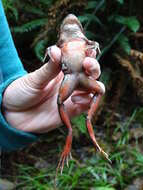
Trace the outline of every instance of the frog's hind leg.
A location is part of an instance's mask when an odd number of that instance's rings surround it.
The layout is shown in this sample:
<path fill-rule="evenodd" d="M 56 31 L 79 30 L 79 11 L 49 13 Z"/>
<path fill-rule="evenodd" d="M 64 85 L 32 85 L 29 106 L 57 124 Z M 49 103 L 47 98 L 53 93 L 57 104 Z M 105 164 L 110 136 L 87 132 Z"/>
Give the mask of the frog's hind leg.
<path fill-rule="evenodd" d="M 102 96 L 103 95 L 99 94 L 98 95 L 93 97 L 92 104 L 91 102 L 90 109 L 89 108 L 88 112 L 86 120 L 86 125 L 90 136 L 93 142 L 93 143 L 98 149 L 109 162 L 111 162 L 111 160 L 109 158 L 107 153 L 105 152 L 104 151 L 99 145 L 95 137 L 91 121 L 93 115 L 96 111 Z"/>
<path fill-rule="evenodd" d="M 104 84 L 98 81 L 91 79 L 90 79 L 85 76 L 84 78 L 82 75 L 82 79 L 81 82 L 82 86 L 88 90 L 90 92 L 94 94 L 92 101 L 90 105 L 90 107 L 88 111 L 86 120 L 86 124 L 90 137 L 91 138 L 94 145 L 103 155 L 105 158 L 111 162 L 108 156 L 99 145 L 95 137 L 92 124 L 91 121 L 93 115 L 97 110 L 98 106 L 103 94 L 104 94 L 105 90 Z"/>
<path fill-rule="evenodd" d="M 68 134 L 64 148 L 64 149 L 61 155 L 60 160 L 57 167 L 57 173 L 60 166 L 61 168 L 61 175 L 63 170 L 65 159 L 68 167 L 68 159 L 70 155 L 71 146 L 72 142 L 72 128 L 69 117 L 65 109 L 64 105 L 64 101 L 71 95 L 75 88 L 77 83 L 77 80 L 76 75 L 72 74 L 66 74 L 63 80 L 59 90 L 59 94 L 58 99 L 57 101 L 60 115 L 61 119 L 67 128 L 68 130 Z"/>

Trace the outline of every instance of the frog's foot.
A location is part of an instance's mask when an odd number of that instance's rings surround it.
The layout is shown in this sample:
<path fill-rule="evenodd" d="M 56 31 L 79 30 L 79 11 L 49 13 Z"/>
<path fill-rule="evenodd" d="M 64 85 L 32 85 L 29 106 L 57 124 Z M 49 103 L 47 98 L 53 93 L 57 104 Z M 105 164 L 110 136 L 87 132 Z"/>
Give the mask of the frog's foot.
<path fill-rule="evenodd" d="M 67 139 L 66 144 L 64 148 L 64 150 L 61 155 L 58 165 L 56 169 L 56 174 L 54 182 L 55 190 L 56 188 L 56 181 L 59 169 L 60 167 L 61 172 L 61 176 L 64 168 L 65 160 L 68 168 L 69 167 L 69 163 L 67 162 L 69 162 L 69 158 L 72 159 L 71 152 L 70 152 L 72 140 L 72 135 L 70 138 L 68 135 Z"/>
<path fill-rule="evenodd" d="M 64 167 L 65 161 L 67 165 L 68 168 L 69 166 L 69 161 L 70 153 L 67 153 L 64 151 L 61 156 L 60 159 L 60 160 L 57 167 L 57 171 L 58 171 L 60 167 L 61 172 L 61 176 L 62 175 Z"/>
<path fill-rule="evenodd" d="M 57 168 L 56 172 L 57 174 L 60 167 L 61 171 L 61 175 L 62 174 L 65 162 L 65 160 L 68 168 L 69 164 L 68 161 L 69 163 L 69 157 L 71 159 L 72 158 L 70 150 L 71 150 L 72 138 L 72 134 L 70 134 L 67 136 L 66 143 L 64 149 L 64 150 L 61 155 Z"/>
<path fill-rule="evenodd" d="M 55 182 L 54 183 L 55 189 L 56 187 L 56 181 L 59 169 L 60 167 L 61 172 L 61 176 L 64 168 L 65 160 L 68 168 L 69 164 L 68 161 L 69 163 L 69 158 L 72 159 L 71 153 L 70 150 L 71 152 L 72 137 L 72 133 L 68 135 L 66 141 L 65 148 L 64 146 L 64 151 L 62 153 L 57 167 L 56 170 L 55 180 L 54 179 Z"/>
<path fill-rule="evenodd" d="M 97 143 L 96 146 L 101 154 L 111 163 L 113 162 L 109 159 L 109 158 L 108 154 L 101 148 L 97 142 L 95 143 Z"/>

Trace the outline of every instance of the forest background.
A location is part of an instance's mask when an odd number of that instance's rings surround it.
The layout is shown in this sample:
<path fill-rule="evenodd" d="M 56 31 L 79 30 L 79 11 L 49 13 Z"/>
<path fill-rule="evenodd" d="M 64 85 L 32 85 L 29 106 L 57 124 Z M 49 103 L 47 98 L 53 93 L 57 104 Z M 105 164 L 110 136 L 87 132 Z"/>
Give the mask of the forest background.
<path fill-rule="evenodd" d="M 143 91 L 143 2 L 140 0 L 88 0 L 29 0 L 25 1 L 15 0 L 2 0 L 18 53 L 26 70 L 29 72 L 33 71 L 43 65 L 42 60 L 47 47 L 56 43 L 60 24 L 65 16 L 70 13 L 76 14 L 83 25 L 86 35 L 90 39 L 99 42 L 101 50 L 101 54 L 97 58 L 101 66 L 102 72 L 100 79 L 106 86 L 106 92 L 99 109 L 93 120 L 95 133 L 99 143 L 109 154 L 113 164 L 110 164 L 99 155 L 94 149 L 85 127 L 85 116 L 84 114 L 72 120 L 74 127 L 74 135 L 72 153 L 74 158 L 70 162 L 69 168 L 65 168 L 63 174 L 58 176 L 58 182 L 57 189 L 68 190 L 76 189 L 105 190 L 132 190 L 130 189 L 139 190 L 143 189 Z M 43 136 L 40 141 L 21 151 L 3 155 L 2 168 L 2 177 L 11 181 L 15 189 L 25 190 L 49 190 L 53 189 L 53 185 L 57 162 L 64 144 L 67 131 L 63 127 Z"/>

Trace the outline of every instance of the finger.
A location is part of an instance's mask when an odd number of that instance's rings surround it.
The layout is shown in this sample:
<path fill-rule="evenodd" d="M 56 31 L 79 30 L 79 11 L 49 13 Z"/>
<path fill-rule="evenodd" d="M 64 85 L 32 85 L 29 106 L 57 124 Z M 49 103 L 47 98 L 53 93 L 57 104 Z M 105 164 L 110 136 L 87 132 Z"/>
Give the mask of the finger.
<path fill-rule="evenodd" d="M 90 76 L 95 79 L 97 79 L 99 77 L 101 73 L 100 66 L 97 60 L 93 58 L 89 57 L 86 57 L 83 62 L 83 67 L 85 71 L 85 73 L 89 76 Z"/>
<path fill-rule="evenodd" d="M 32 85 L 33 88 L 39 88 L 37 89 L 45 87 L 49 82 L 57 76 L 61 69 L 60 67 L 61 51 L 57 46 L 52 46 L 50 49 L 50 57 L 52 57 L 52 59 L 51 59 L 44 65 L 39 69 L 27 75 L 27 79 L 26 77 L 28 83 L 30 84 L 28 85 Z"/>

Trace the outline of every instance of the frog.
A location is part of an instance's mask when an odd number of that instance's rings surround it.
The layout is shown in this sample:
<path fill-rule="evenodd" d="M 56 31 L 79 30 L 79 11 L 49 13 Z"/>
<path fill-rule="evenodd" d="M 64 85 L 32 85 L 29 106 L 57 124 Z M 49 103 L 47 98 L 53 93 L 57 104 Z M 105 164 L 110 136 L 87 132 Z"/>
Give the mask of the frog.
<path fill-rule="evenodd" d="M 59 38 L 57 44 L 56 44 L 61 51 L 61 59 L 60 63 L 61 69 L 64 75 L 64 77 L 61 83 L 57 99 L 57 103 L 60 117 L 63 123 L 68 129 L 68 134 L 66 140 L 66 142 L 57 167 L 57 171 L 61 168 L 61 175 L 66 161 L 68 167 L 69 158 L 71 158 L 72 134 L 72 126 L 71 121 L 66 111 L 64 103 L 72 94 L 76 89 L 81 89 L 87 92 L 92 94 L 92 99 L 87 112 L 86 120 L 86 124 L 87 130 L 92 141 L 96 150 L 97 148 L 101 154 L 108 160 L 111 162 L 108 155 L 99 145 L 95 137 L 93 128 L 91 120 L 94 114 L 97 110 L 100 102 L 105 92 L 105 85 L 101 82 L 96 80 L 100 77 L 100 70 L 97 66 L 97 74 L 93 79 L 90 75 L 84 68 L 83 65 L 84 59 L 90 55 L 92 51 L 96 52 L 97 56 L 100 52 L 99 43 L 95 41 L 90 40 L 85 36 L 83 27 L 81 23 L 77 17 L 73 14 L 68 14 L 64 19 L 60 27 Z M 44 61 L 48 54 L 50 58 L 53 59 L 51 52 L 51 46 L 46 51 Z"/>

